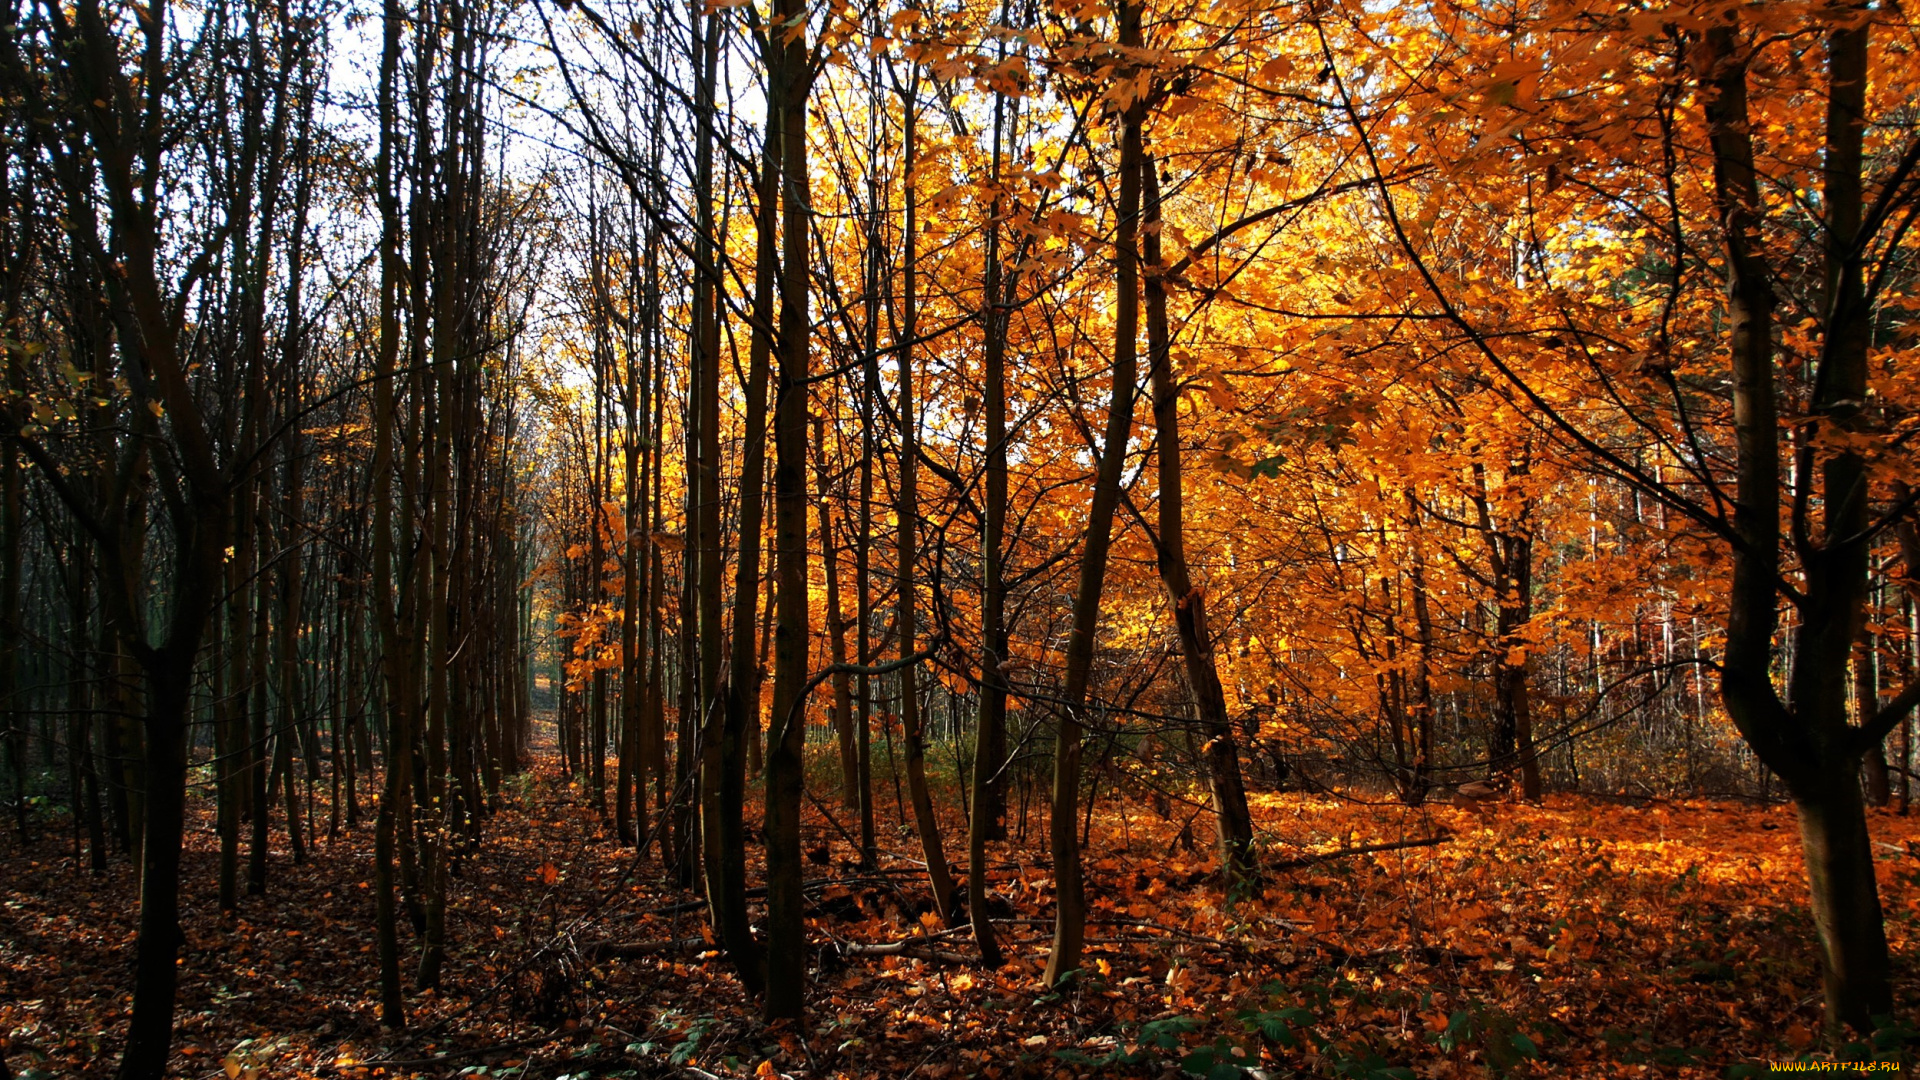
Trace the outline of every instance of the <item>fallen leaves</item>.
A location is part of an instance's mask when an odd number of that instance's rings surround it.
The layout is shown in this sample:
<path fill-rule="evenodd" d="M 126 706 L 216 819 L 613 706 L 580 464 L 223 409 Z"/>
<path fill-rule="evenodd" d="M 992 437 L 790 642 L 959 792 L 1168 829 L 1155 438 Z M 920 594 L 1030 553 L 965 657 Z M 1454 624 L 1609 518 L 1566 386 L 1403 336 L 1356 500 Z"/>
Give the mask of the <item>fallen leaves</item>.
<path fill-rule="evenodd" d="M 360 889 L 372 838 L 365 825 L 321 845 L 304 867 L 275 854 L 267 897 L 245 901 L 241 918 L 223 922 L 207 903 L 188 904 L 177 1047 L 180 1072 L 202 1080 L 413 1075 L 513 1068 L 529 1077 L 602 1076 L 652 1063 L 738 1078 L 1094 1075 L 1156 1075 L 1171 1063 L 1303 1073 L 1407 1067 L 1422 1076 L 1622 1075 L 1656 1067 L 1675 1077 L 1716 1077 L 1728 1062 L 1791 1058 L 1815 1044 L 1819 1016 L 1794 991 L 1814 979 L 1795 837 L 1783 808 L 1680 803 L 1647 811 L 1559 798 L 1542 807 L 1508 806 L 1484 829 L 1467 810 L 1363 806 L 1321 796 L 1257 794 L 1253 802 L 1272 865 L 1308 854 L 1313 861 L 1271 875 L 1261 895 L 1229 904 L 1204 863 L 1166 857 L 1177 825 L 1116 801 L 1097 809 L 1087 891 L 1098 903 L 1079 985 L 1057 994 L 1036 985 L 1051 934 L 1051 875 L 1035 849 L 996 844 L 988 876 L 1009 964 L 991 973 L 976 968 L 965 925 L 945 928 L 927 905 L 916 865 L 885 853 L 879 872 L 821 879 L 809 925 L 820 949 L 807 1034 L 764 1029 L 721 954 L 706 945 L 702 906 L 647 859 L 632 882 L 608 891 L 633 854 L 594 838 L 600 823 L 544 764 L 522 799 L 506 806 L 454 885 L 452 950 L 444 995 L 414 995 L 415 1037 L 378 1028 L 370 897 Z M 99 879 L 58 860 L 0 859 L 0 895 L 13 932 L 0 939 L 0 1030 L 11 1065 L 80 1078 L 109 1075 L 126 1025 L 122 959 L 132 928 L 124 866 Z M 1904 951 L 1920 918 L 1920 870 L 1906 846 L 1920 831 L 1904 818 L 1874 818 L 1893 947 Z M 209 896 L 216 855 L 210 831 L 190 834 L 188 896 Z M 621 941 L 664 943 L 590 960 L 592 940 L 617 932 Z M 1414 848 L 1400 842 L 1448 832 L 1448 842 Z M 821 823 L 817 842 L 841 844 Z"/>

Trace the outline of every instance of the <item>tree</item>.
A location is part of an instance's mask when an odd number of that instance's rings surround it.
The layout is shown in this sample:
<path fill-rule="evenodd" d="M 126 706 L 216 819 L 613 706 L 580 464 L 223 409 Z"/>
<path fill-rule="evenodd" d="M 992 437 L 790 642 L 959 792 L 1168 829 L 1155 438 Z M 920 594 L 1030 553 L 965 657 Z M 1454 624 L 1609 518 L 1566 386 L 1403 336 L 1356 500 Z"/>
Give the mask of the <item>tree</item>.
<path fill-rule="evenodd" d="M 806 8 L 797 0 L 780 0 L 772 26 L 789 28 L 783 34 L 769 27 L 769 100 L 769 126 L 778 125 L 781 153 L 781 254 L 779 279 L 778 370 L 774 414 L 776 459 L 774 463 L 776 611 L 774 634 L 774 680 L 766 780 L 766 813 L 768 902 L 768 959 L 765 1013 L 769 1020 L 803 1018 L 806 965 L 800 815 L 805 779 L 804 745 L 810 605 L 807 593 L 806 493 L 808 388 L 810 384 L 809 247 L 810 240 L 807 104 L 814 68 L 805 37 Z"/>
<path fill-rule="evenodd" d="M 1119 120 L 1118 200 L 1114 219 L 1115 302 L 1113 362 L 1103 444 L 1100 448 L 1072 611 L 1072 627 L 1066 653 L 1064 681 L 1059 696 L 1050 828 L 1057 905 L 1053 943 L 1043 977 L 1047 985 L 1058 985 L 1079 971 L 1087 915 L 1078 831 L 1082 716 L 1090 679 L 1115 511 L 1119 502 L 1122 470 L 1130 437 L 1136 389 L 1140 294 L 1139 247 L 1143 153 L 1141 128 L 1146 98 L 1138 86 L 1120 81 L 1109 96 Z M 1141 48 L 1141 6 L 1125 2 L 1118 10 L 1120 59 L 1131 60 Z"/>
<path fill-rule="evenodd" d="M 1585 456 L 1590 465 L 1682 518 L 1724 551 L 1729 568 L 1725 650 L 1717 665 L 1727 715 L 1757 756 L 1784 781 L 1798 811 L 1826 980 L 1829 1029 L 1871 1031 L 1892 1006 L 1887 953 L 1859 782 L 1860 761 L 1920 701 L 1920 684 L 1909 684 L 1849 722 L 1848 659 L 1859 637 L 1871 544 L 1911 509 L 1884 496 L 1865 445 L 1886 436 L 1868 400 L 1873 313 L 1899 259 L 1920 145 L 1904 132 L 1867 155 L 1864 131 L 1870 83 L 1870 16 L 1864 8 L 1749 11 L 1704 4 L 1668 30 L 1592 54 L 1586 63 L 1619 66 L 1643 79 L 1684 80 L 1700 109 L 1690 118 L 1667 91 L 1604 116 L 1613 130 L 1644 134 L 1643 154 L 1617 153 L 1628 166 L 1615 180 L 1585 180 L 1565 198 L 1649 197 L 1660 265 L 1649 278 L 1657 331 L 1648 355 L 1632 359 L 1602 322 L 1620 301 L 1597 302 L 1589 319 L 1567 304 L 1579 290 L 1540 261 L 1546 232 L 1575 206 L 1523 203 L 1533 257 L 1523 288 L 1539 282 L 1562 295 L 1550 346 L 1566 344 L 1612 394 L 1601 414 L 1646 434 L 1681 479 L 1669 479 L 1610 430 L 1545 390 L 1545 373 L 1465 305 L 1472 294 L 1417 236 L 1431 227 L 1406 218 L 1356 90 L 1336 75 L 1339 94 L 1378 192 L 1379 205 L 1425 297 L 1552 435 Z M 1533 137 L 1576 141 L 1570 107 L 1552 101 L 1532 52 L 1516 66 L 1475 75 L 1488 108 L 1535 114 L 1545 123 Z M 1781 18 L 1812 19 L 1822 39 L 1812 67 L 1779 65 L 1781 51 L 1802 52 L 1774 34 Z M 1788 212 L 1767 192 L 1792 176 L 1820 190 L 1816 213 Z M 1786 268 L 1805 236 L 1822 266 L 1814 289 L 1792 280 Z M 1755 124 L 1758 110 L 1792 107 L 1809 115 L 1791 134 Z M 1590 97 L 1595 69 L 1584 64 L 1553 73 Z M 1528 35 L 1565 24 L 1566 13 L 1544 12 L 1528 25 Z M 1805 338 L 1790 334 L 1783 309 L 1804 314 Z M 1793 675 L 1778 681 L 1779 661 L 1790 651 Z M 1781 630 L 1782 605 L 1795 614 L 1791 631 Z M 1565 183 L 1557 161 L 1546 191 Z M 1703 242 L 1718 250 L 1711 263 L 1696 251 Z"/>

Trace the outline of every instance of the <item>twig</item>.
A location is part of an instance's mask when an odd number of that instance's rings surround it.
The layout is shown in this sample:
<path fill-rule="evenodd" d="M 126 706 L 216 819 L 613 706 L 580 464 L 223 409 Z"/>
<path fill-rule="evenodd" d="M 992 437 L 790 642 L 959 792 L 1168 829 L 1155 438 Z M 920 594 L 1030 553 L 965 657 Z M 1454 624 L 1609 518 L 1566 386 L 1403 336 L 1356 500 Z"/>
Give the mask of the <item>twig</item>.
<path fill-rule="evenodd" d="M 552 1042 L 556 1035 L 544 1035 L 536 1037 L 523 1038 L 476 1048 L 453 1051 L 426 1058 L 398 1060 L 394 1059 L 369 1059 L 346 1065 L 327 1063 L 319 1066 L 315 1071 L 345 1073 L 364 1070 L 426 1067 L 462 1059 L 509 1051 Z"/>
<path fill-rule="evenodd" d="M 900 941 L 874 944 L 848 941 L 838 943 L 836 947 L 842 955 L 856 956 L 863 955 L 898 955 L 926 959 L 935 959 L 957 964 L 970 965 L 977 962 L 977 958 L 951 951 L 934 949 L 928 946 L 926 939 L 907 939 Z"/>
<path fill-rule="evenodd" d="M 635 942 L 600 941 L 582 945 L 581 952 L 591 959 L 610 958 L 627 958 L 660 953 L 695 951 L 719 947 L 708 942 L 705 937 L 696 935 L 682 938 Z"/>
<path fill-rule="evenodd" d="M 1266 869 L 1276 871 L 1300 868 L 1336 859 L 1357 855 L 1439 845 L 1452 839 L 1452 834 L 1442 833 L 1437 835 L 1418 839 L 1386 843 L 1361 845 L 1268 864 Z"/>
<path fill-rule="evenodd" d="M 882 868 L 865 872 L 862 876 L 847 878 L 823 878 L 810 880 L 803 884 L 803 891 L 811 892 L 834 886 L 879 885 L 891 886 L 895 883 L 883 875 L 891 874 L 914 875 L 914 871 L 903 868 Z M 676 914 L 706 909 L 708 905 L 706 900 L 691 900 L 643 910 L 635 913 L 635 917 L 651 915 Z M 767 886 L 748 887 L 743 894 L 750 899 L 765 897 L 767 893 Z"/>
<path fill-rule="evenodd" d="M 1196 943 L 1225 948 L 1244 948 L 1254 945 L 1269 945 L 1273 943 L 1256 940 L 1238 942 L 1209 937 L 1148 920 L 1116 917 L 1103 917 L 1086 919 L 1087 925 L 1134 927 L 1153 930 Z M 993 919 L 996 924 L 1043 926 L 1053 926 L 1055 921 L 1050 918 Z M 1281 926 L 1292 932 L 1305 932 L 1303 928 L 1284 920 L 1270 918 L 1263 921 Z"/>

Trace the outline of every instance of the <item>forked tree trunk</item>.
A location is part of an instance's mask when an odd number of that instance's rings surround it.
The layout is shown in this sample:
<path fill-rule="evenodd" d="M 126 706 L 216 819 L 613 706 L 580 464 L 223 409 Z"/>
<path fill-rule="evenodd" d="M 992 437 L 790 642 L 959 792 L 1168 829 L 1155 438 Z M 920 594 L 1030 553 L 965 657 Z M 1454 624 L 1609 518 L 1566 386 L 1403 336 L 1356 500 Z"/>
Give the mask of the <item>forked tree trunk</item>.
<path fill-rule="evenodd" d="M 1711 27 L 1701 36 L 1694 61 L 1705 85 L 1702 97 L 1714 164 L 1715 202 L 1724 246 L 1737 460 L 1732 578 L 1721 690 L 1730 718 L 1761 759 L 1786 782 L 1800 819 L 1811 901 L 1823 964 L 1828 1038 L 1838 1044 L 1848 1029 L 1868 1034 L 1891 1009 L 1890 966 L 1858 775 L 1860 757 L 1910 712 L 1920 686 L 1912 682 L 1858 728 L 1847 724 L 1847 661 L 1856 639 L 1867 580 L 1867 476 L 1859 454 L 1843 451 L 1816 465 L 1807 449 L 1798 483 L 1819 483 L 1823 499 L 1793 501 L 1794 526 L 1821 540 L 1807 555 L 1794 635 L 1797 660 L 1783 700 L 1772 678 L 1774 639 L 1778 620 L 1782 502 L 1779 421 L 1775 372 L 1773 271 L 1761 251 L 1764 218 L 1747 97 L 1746 44 L 1736 23 Z M 1859 9 L 1842 13 L 1827 37 L 1829 100 L 1825 170 L 1828 334 L 1803 446 L 1812 446 L 1822 424 L 1844 431 L 1857 426 L 1866 391 L 1867 312 L 1863 293 L 1860 242 L 1868 23 Z"/>

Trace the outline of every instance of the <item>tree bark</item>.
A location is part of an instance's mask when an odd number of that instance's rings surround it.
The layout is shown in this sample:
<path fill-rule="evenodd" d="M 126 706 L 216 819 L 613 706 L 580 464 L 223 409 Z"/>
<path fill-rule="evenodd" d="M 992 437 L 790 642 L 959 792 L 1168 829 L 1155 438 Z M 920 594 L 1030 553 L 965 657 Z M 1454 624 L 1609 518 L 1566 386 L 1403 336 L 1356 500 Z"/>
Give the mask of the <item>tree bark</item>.
<path fill-rule="evenodd" d="M 912 348 L 918 332 L 916 278 L 917 206 L 912 179 L 916 164 L 918 70 L 910 77 L 905 104 L 904 201 L 902 318 L 897 356 L 898 411 L 901 434 L 896 510 L 897 538 L 896 618 L 901 660 L 914 657 L 917 647 L 915 544 L 918 523 L 917 480 L 917 414 L 914 399 Z M 898 671 L 909 796 L 937 913 L 950 922 L 958 908 L 955 881 L 945 859 L 938 822 L 927 783 L 923 724 L 919 704 L 916 664 L 909 662 Z"/>
<path fill-rule="evenodd" d="M 745 749 L 741 735 L 744 703 L 733 702 L 740 688 L 726 685 L 722 678 L 724 553 L 722 549 L 719 421 L 720 335 L 722 318 L 719 281 L 702 278 L 696 288 L 700 297 L 694 325 L 697 380 L 698 457 L 693 466 L 699 494 L 697 507 L 700 730 L 703 734 L 701 753 L 701 830 L 706 889 L 716 934 L 749 992 L 759 994 L 763 981 L 758 946 L 753 939 L 745 899 Z M 707 254 L 706 265 L 714 265 L 721 243 L 713 217 L 713 144 L 716 74 L 725 14 L 717 10 L 706 17 L 698 121 L 702 131 L 696 162 L 701 221 L 700 245 Z"/>
<path fill-rule="evenodd" d="M 767 1019 L 800 1021 L 804 1018 L 806 961 L 800 819 L 804 783 L 805 700 L 809 639 L 806 502 L 808 385 L 810 376 L 809 249 L 811 196 L 808 182 L 807 105 L 810 78 L 805 30 L 806 9 L 801 0 L 776 0 L 774 23 L 787 34 L 769 33 L 770 100 L 769 121 L 780 127 L 782 170 L 779 365 L 775 410 L 775 545 L 776 605 L 774 682 L 766 777 L 765 815 L 768 915 Z"/>
<path fill-rule="evenodd" d="M 399 809 L 410 797 L 411 756 L 409 681 L 406 676 L 405 645 L 397 615 L 393 536 L 395 377 L 400 339 L 398 309 L 401 275 L 399 179 L 395 172 L 394 154 L 398 138 L 395 96 L 403 16 L 398 0 L 383 0 L 383 43 L 377 92 L 379 135 L 375 180 L 381 216 L 379 330 L 373 391 L 372 554 L 368 596 L 379 647 L 379 670 L 384 688 L 387 739 L 384 784 L 376 815 L 374 877 L 376 935 L 382 1025 L 397 1029 L 405 1026 L 405 1006 L 401 982 L 395 873 L 396 836 L 401 823 Z"/>
<path fill-rule="evenodd" d="M 986 890 L 987 842 L 1004 836 L 1004 784 L 1002 780 L 1007 683 L 1008 641 L 1005 612 L 1006 591 L 1004 557 L 1008 481 L 1005 360 L 1007 325 L 1000 263 L 999 188 L 1003 151 L 1004 95 L 996 95 L 994 105 L 992 177 L 996 190 L 989 206 L 985 240 L 982 315 L 984 347 L 983 403 L 986 456 L 982 533 L 981 660 L 968 836 L 968 910 L 984 966 L 997 969 L 1004 960 L 993 931 Z"/>
<path fill-rule="evenodd" d="M 1206 620 L 1205 591 L 1192 583 L 1184 538 L 1184 499 L 1179 417 L 1179 389 L 1171 370 L 1171 342 L 1160 246 L 1160 186 L 1154 162 L 1143 154 L 1139 167 L 1143 181 L 1145 288 L 1158 486 L 1156 563 L 1170 599 L 1187 681 L 1205 738 L 1201 748 L 1215 811 L 1222 873 L 1230 889 L 1246 889 L 1257 877 L 1252 824 L 1234 733 L 1214 657 L 1212 636 Z"/>
<path fill-rule="evenodd" d="M 177 955 L 183 940 L 178 924 L 180 867 L 184 833 L 188 726 L 193 664 L 199 636 L 190 616 L 177 622 L 174 640 L 147 663 L 146 770 L 150 786 L 146 803 L 146 835 L 142 847 L 139 926 L 134 965 L 133 1006 L 126 1047 L 119 1071 L 120 1080 L 161 1080 L 170 1050 L 178 968 Z M 207 612 L 204 598 L 180 595 L 175 602 L 196 607 L 202 621 Z"/>
<path fill-rule="evenodd" d="M 1812 906 L 1823 961 L 1828 1035 L 1837 1044 L 1848 1027 L 1865 1035 L 1893 1008 L 1888 955 L 1858 776 L 1859 757 L 1911 708 L 1881 708 L 1865 730 L 1847 725 L 1847 659 L 1857 634 L 1865 594 L 1867 559 L 1865 469 L 1858 453 L 1836 452 L 1818 470 L 1823 541 L 1808 549 L 1793 645 L 1796 659 L 1783 701 L 1770 673 L 1779 599 L 1781 490 L 1773 334 L 1777 301 L 1762 246 L 1763 213 L 1749 115 L 1745 45 L 1737 25 L 1715 25 L 1701 36 L 1694 62 L 1705 83 L 1703 101 L 1714 165 L 1714 197 L 1726 256 L 1727 316 L 1732 363 L 1736 466 L 1733 566 L 1721 691 L 1731 719 L 1755 752 L 1785 783 L 1800 817 Z M 1842 12 L 1827 36 L 1829 98 L 1825 178 L 1828 314 L 1810 425 L 1855 426 L 1865 403 L 1867 313 L 1862 302 L 1861 255 L 1854 248 L 1861 221 L 1861 148 L 1865 109 L 1868 22 L 1857 12 Z M 1808 500 L 1794 501 L 1795 530 L 1813 533 Z M 1814 483 L 1811 456 L 1802 483 Z"/>
<path fill-rule="evenodd" d="M 1050 816 L 1050 839 L 1057 904 L 1053 942 L 1043 978 L 1048 986 L 1057 986 L 1079 970 L 1085 929 L 1086 906 L 1077 829 L 1082 725 L 1080 715 L 1087 698 L 1113 524 L 1132 423 L 1136 388 L 1139 317 L 1139 227 L 1144 101 L 1136 100 L 1122 113 L 1115 251 L 1116 277 L 1115 339 L 1110 398 L 1073 605 L 1063 684 L 1060 694 Z M 1123 0 L 1119 7 L 1121 46 L 1141 49 L 1141 9 L 1137 0 Z"/>
<path fill-rule="evenodd" d="M 839 549 L 835 540 L 830 501 L 830 485 L 825 454 L 825 416 L 814 415 L 814 422 L 819 535 L 826 583 L 826 618 L 830 660 L 838 669 L 847 663 L 846 640 L 846 621 L 843 617 Z M 830 678 L 832 694 L 831 722 L 842 768 L 842 803 L 857 808 L 857 759 L 854 752 L 852 679 L 845 670 L 836 670 Z"/>

